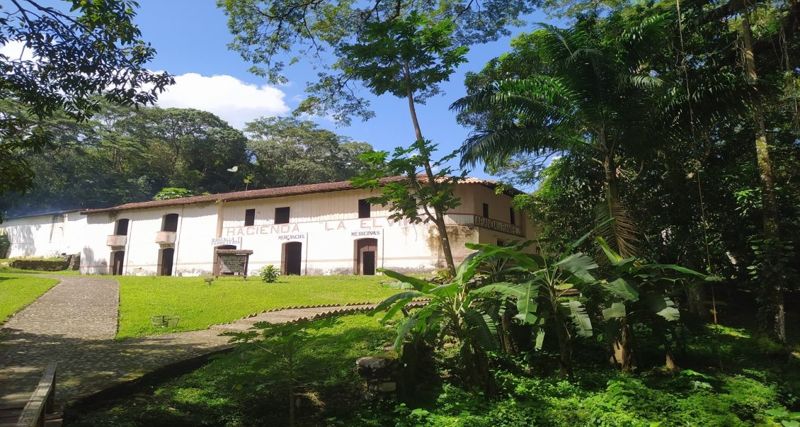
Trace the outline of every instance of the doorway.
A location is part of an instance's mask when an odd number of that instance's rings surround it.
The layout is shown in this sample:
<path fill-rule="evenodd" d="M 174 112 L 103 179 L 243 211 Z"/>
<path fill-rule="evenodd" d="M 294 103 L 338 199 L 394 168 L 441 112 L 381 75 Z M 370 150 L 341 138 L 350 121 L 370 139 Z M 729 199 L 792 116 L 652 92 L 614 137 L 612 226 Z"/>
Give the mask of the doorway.
<path fill-rule="evenodd" d="M 174 248 L 165 248 L 161 250 L 161 259 L 160 266 L 159 275 L 166 276 L 171 276 L 172 274 L 174 259 Z"/>
<path fill-rule="evenodd" d="M 355 260 L 354 273 L 357 275 L 375 275 L 376 271 L 377 257 L 377 239 L 371 238 L 366 238 L 364 239 L 359 239 L 355 241 Z"/>
<path fill-rule="evenodd" d="M 112 254 L 112 275 L 122 275 L 124 268 L 124 259 L 125 251 L 114 251 Z"/>
<path fill-rule="evenodd" d="M 302 275 L 302 242 L 288 242 L 283 244 L 282 255 L 282 274 L 287 275 Z"/>

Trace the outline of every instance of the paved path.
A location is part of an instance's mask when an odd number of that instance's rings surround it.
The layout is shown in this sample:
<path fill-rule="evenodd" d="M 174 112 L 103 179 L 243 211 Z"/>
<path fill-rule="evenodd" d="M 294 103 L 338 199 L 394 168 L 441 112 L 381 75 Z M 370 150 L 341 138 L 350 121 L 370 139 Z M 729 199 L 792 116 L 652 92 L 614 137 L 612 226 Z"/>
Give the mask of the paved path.
<path fill-rule="evenodd" d="M 248 330 L 256 322 L 282 323 L 343 310 L 364 309 L 374 307 L 370 305 L 292 309 L 269 312 L 223 325 L 217 325 L 207 330 L 169 334 L 117 341 L 113 339 L 116 333 L 119 292 L 117 282 L 109 279 L 82 277 L 62 277 L 60 283 L 8 321 L 0 333 L 0 407 L 28 398 L 48 361 L 58 362 L 56 403 L 59 407 L 78 398 L 92 394 L 114 385 L 134 379 L 159 367 L 229 347 L 229 337 L 219 335 L 224 332 Z"/>

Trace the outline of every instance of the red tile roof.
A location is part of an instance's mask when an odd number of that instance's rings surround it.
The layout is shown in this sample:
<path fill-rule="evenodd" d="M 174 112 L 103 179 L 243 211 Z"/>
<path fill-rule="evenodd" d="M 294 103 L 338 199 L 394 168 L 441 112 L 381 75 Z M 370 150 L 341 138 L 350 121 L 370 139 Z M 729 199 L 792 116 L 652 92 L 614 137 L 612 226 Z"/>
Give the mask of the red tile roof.
<path fill-rule="evenodd" d="M 212 203 L 270 198 L 328 192 L 351 190 L 356 188 L 348 181 L 332 182 L 260 189 L 194 196 L 164 200 L 157 200 L 128 203 L 116 206 L 105 208 L 87 209 L 80 212 L 86 214 L 161 207 L 202 203 Z M 498 186 L 498 182 L 471 177 L 467 177 L 459 182 L 466 184 L 481 184 L 493 189 Z M 404 177 L 396 176 L 383 179 L 386 182 L 400 181 Z M 511 189 L 505 192 L 510 195 L 519 194 L 519 190 Z"/>

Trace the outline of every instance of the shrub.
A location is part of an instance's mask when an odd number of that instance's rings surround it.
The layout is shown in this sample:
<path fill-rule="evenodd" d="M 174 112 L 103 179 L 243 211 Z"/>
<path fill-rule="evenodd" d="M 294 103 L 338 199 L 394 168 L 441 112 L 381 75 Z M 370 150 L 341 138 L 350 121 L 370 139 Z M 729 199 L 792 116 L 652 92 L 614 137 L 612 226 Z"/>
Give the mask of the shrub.
<path fill-rule="evenodd" d="M 166 200 L 192 196 L 195 194 L 190 190 L 185 188 L 175 187 L 165 187 L 160 190 L 155 196 L 154 194 L 153 200 Z"/>
<path fill-rule="evenodd" d="M 4 232 L 0 232 L 0 259 L 5 258 L 6 258 L 10 248 L 10 241 L 8 237 Z"/>
<path fill-rule="evenodd" d="M 260 270 L 259 274 L 262 280 L 266 283 L 272 283 L 276 282 L 279 276 L 279 271 L 275 266 L 271 265 L 266 265 Z"/>
<path fill-rule="evenodd" d="M 28 270 L 47 271 L 59 271 L 67 269 L 69 265 L 68 261 L 64 259 L 15 259 L 10 262 L 9 266 L 13 268 Z"/>

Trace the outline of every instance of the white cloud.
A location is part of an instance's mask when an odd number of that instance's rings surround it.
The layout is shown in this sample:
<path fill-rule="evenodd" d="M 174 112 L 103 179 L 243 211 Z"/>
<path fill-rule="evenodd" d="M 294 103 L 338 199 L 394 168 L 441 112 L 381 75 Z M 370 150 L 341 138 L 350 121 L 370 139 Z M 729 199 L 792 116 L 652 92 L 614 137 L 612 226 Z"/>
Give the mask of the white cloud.
<path fill-rule="evenodd" d="M 284 100 L 286 94 L 278 88 L 267 85 L 260 86 L 246 83 L 230 75 L 223 75 L 205 76 L 195 73 L 186 73 L 175 77 L 175 83 L 158 96 L 158 105 L 162 107 L 193 108 L 211 112 L 221 117 L 237 128 L 243 128 L 245 123 L 259 117 L 266 116 L 275 116 L 285 114 L 291 110 Z"/>
<path fill-rule="evenodd" d="M 12 40 L 1 46 L 0 47 L 0 54 L 4 55 L 11 60 L 30 60 L 34 59 L 33 53 L 33 49 L 25 48 L 24 42 L 20 41 Z"/>

